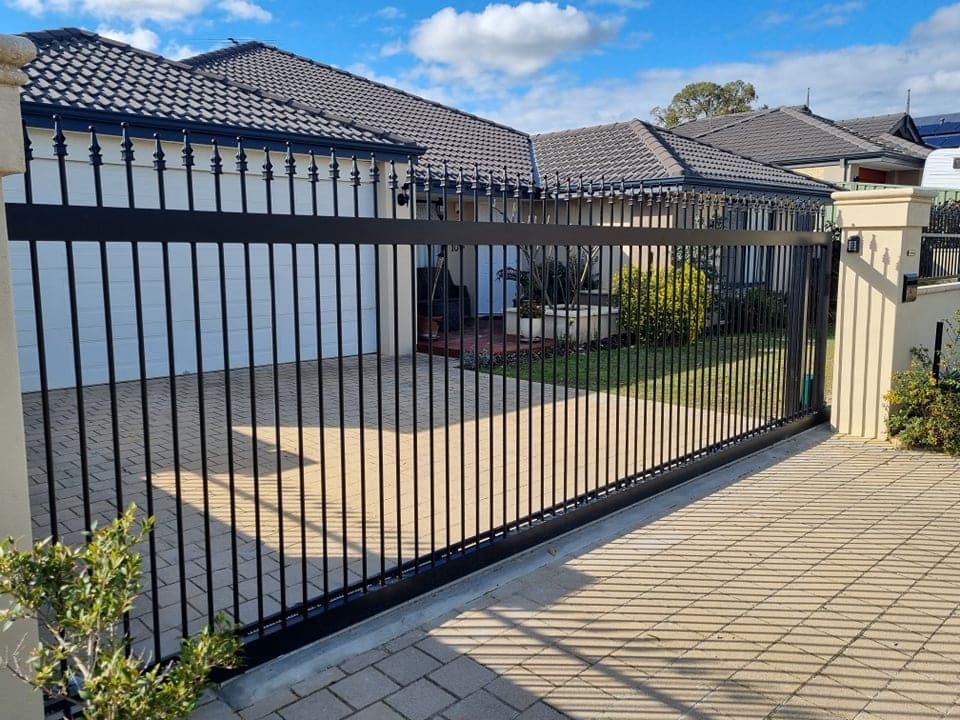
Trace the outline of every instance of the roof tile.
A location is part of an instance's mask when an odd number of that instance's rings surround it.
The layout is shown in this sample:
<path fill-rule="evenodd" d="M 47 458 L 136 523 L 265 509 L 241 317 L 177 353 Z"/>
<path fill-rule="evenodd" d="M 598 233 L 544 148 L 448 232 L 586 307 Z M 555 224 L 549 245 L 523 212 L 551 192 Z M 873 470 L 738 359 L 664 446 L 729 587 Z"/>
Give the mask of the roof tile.
<path fill-rule="evenodd" d="M 447 161 L 451 170 L 462 167 L 472 176 L 474 163 L 478 165 L 481 173 L 501 171 L 506 164 L 508 174 L 529 178 L 534 174 L 529 135 L 485 119 L 262 43 L 251 42 L 186 59 L 188 65 L 213 73 L 322 109 L 331 116 L 351 118 L 365 126 L 381 128 L 390 133 L 410 139 L 428 148 L 420 162 L 435 165 Z"/>
<path fill-rule="evenodd" d="M 25 34 L 38 48 L 37 58 L 24 68 L 29 80 L 22 92 L 22 100 L 29 103 L 125 113 L 133 112 L 148 117 L 201 122 L 237 129 L 260 128 L 293 134 L 313 135 L 327 139 L 366 143 L 388 147 L 396 141 L 362 125 L 332 118 L 319 111 L 293 107 L 289 104 L 195 70 L 189 66 L 82 30 L 68 29 Z"/>
<path fill-rule="evenodd" d="M 637 120 L 627 122 L 578 129 L 533 136 L 536 159 L 542 175 L 549 179 L 558 174 L 563 182 L 572 174 L 582 172 L 585 179 L 597 179 L 636 181 L 674 180 L 682 178 L 687 183 L 738 182 L 772 191 L 827 193 L 834 187 L 809 177 L 770 165 L 757 162 Z"/>

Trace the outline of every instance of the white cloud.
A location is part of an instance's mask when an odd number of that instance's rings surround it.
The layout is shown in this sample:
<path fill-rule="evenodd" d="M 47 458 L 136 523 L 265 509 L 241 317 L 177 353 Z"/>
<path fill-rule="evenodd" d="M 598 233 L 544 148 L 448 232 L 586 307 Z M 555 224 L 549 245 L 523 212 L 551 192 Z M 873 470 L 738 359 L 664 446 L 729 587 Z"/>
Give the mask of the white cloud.
<path fill-rule="evenodd" d="M 179 60 L 200 54 L 205 51 L 191 46 L 174 42 L 169 42 L 163 49 L 161 53 L 164 57 L 174 60 Z"/>
<path fill-rule="evenodd" d="M 96 29 L 97 34 L 128 44 L 134 47 L 155 53 L 160 43 L 160 39 L 157 33 L 151 30 L 137 26 L 128 32 L 102 25 Z"/>
<path fill-rule="evenodd" d="M 782 13 L 775 11 L 769 11 L 760 18 L 760 24 L 764 27 L 775 27 L 783 24 L 793 19 L 793 15 L 786 13 Z"/>
<path fill-rule="evenodd" d="M 218 4 L 218 8 L 226 12 L 228 20 L 253 20 L 259 22 L 267 22 L 271 21 L 272 17 L 271 13 L 258 5 L 247 0 L 221 0 Z"/>
<path fill-rule="evenodd" d="M 380 48 L 379 55 L 383 58 L 391 57 L 401 53 L 406 49 L 406 45 L 400 41 L 393 41 L 385 44 Z"/>
<path fill-rule="evenodd" d="M 632 75 L 577 85 L 572 76 L 542 73 L 534 84 L 517 92 L 491 86 L 486 95 L 461 93 L 457 100 L 469 110 L 531 133 L 618 121 L 635 117 L 650 121 L 649 110 L 656 105 L 666 105 L 674 94 L 687 83 L 704 80 L 719 82 L 740 79 L 756 85 L 760 103 L 775 106 L 804 104 L 807 86 L 811 88 L 811 110 L 828 118 L 841 119 L 902 111 L 905 106 L 907 88 L 912 90 L 911 112 L 917 116 L 955 110 L 960 104 L 960 44 L 954 40 L 960 27 L 960 4 L 937 11 L 929 20 L 916 24 L 903 44 L 856 45 L 838 49 L 769 54 L 752 61 L 706 64 L 691 68 L 660 67 L 641 71 Z"/>
<path fill-rule="evenodd" d="M 811 12 L 804 18 L 806 24 L 817 27 L 838 27 L 846 24 L 849 20 L 849 16 L 864 8 L 864 3 L 858 0 L 854 0 L 849 2 L 824 4 Z"/>
<path fill-rule="evenodd" d="M 386 6 L 374 12 L 374 16 L 382 19 L 391 20 L 398 20 L 405 17 L 405 12 L 400 8 L 393 6 Z"/>
<path fill-rule="evenodd" d="M 121 20 L 137 25 L 147 21 L 153 21 L 163 23 L 173 23 L 201 13 L 206 7 L 208 0 L 12 0 L 11 6 L 38 16 L 50 13 L 67 14 L 85 14 L 102 21 L 112 21 Z"/>
<path fill-rule="evenodd" d="M 76 9 L 99 19 L 109 20 L 120 19 L 137 24 L 147 21 L 153 21 L 161 23 L 173 23 L 202 12 L 207 4 L 206 0 L 80 0 Z"/>
<path fill-rule="evenodd" d="M 546 68 L 562 55 L 590 50 L 615 38 L 623 22 L 622 18 L 602 19 L 591 16 L 571 6 L 562 7 L 552 2 L 523 2 L 517 5 L 490 4 L 481 12 L 459 12 L 449 6 L 417 24 L 411 34 L 409 49 L 425 64 L 424 73 L 437 80 L 458 79 L 471 84 L 483 80 L 477 76 L 491 72 L 515 78 L 529 76 Z"/>
<path fill-rule="evenodd" d="M 960 4 L 938 8 L 929 19 L 918 23 L 911 29 L 910 40 L 914 42 L 930 41 L 936 38 L 951 36 L 955 37 L 960 30 Z"/>

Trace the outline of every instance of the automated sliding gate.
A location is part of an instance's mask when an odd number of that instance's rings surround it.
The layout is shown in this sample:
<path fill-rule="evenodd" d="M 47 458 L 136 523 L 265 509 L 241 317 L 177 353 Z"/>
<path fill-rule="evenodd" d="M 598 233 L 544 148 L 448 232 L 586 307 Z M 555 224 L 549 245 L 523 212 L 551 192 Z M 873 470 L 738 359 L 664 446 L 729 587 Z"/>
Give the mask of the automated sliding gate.
<path fill-rule="evenodd" d="M 224 173 L 214 146 L 213 173 L 166 168 L 160 142 L 143 153 L 161 162 L 138 164 L 130 138 L 114 167 L 69 165 L 64 153 L 33 161 L 24 182 L 6 186 L 35 533 L 77 542 L 92 521 L 112 518 L 132 501 L 157 521 L 144 552 L 145 588 L 129 623 L 135 645 L 157 659 L 175 654 L 179 639 L 225 609 L 242 628 L 253 664 L 824 419 L 829 235 L 816 231 L 820 209 L 812 202 L 594 183 L 550 183 L 535 192 L 519 179 L 476 173 L 473 183 L 375 161 L 323 160 L 347 180 L 321 179 L 316 155 L 293 159 L 285 182 L 274 191 L 271 174 Z M 410 209 L 436 206 L 446 221 L 395 219 Z"/>

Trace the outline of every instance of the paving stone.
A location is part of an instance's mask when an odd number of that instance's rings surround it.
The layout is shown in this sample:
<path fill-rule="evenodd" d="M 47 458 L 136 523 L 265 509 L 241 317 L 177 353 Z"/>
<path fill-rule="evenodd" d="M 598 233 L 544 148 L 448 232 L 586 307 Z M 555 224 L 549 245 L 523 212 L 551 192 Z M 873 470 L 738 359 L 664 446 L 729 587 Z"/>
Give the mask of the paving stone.
<path fill-rule="evenodd" d="M 566 720 L 567 716 L 554 708 L 543 702 L 538 702 L 516 716 L 518 720 Z"/>
<path fill-rule="evenodd" d="M 378 702 L 350 716 L 350 720 L 405 720 L 405 718 L 383 702 Z"/>
<path fill-rule="evenodd" d="M 378 647 L 353 657 L 341 663 L 339 667 L 345 674 L 349 675 L 368 666 L 380 661 L 387 657 L 388 653 L 385 649 Z"/>
<path fill-rule="evenodd" d="M 430 679 L 459 697 L 464 698 L 493 680 L 496 676 L 490 669 L 483 666 L 467 656 L 460 656 L 429 675 Z"/>
<path fill-rule="evenodd" d="M 516 715 L 517 711 L 500 700 L 485 690 L 481 689 L 461 700 L 452 707 L 444 711 L 444 716 L 450 720 L 472 720 L 487 719 L 508 720 Z"/>
<path fill-rule="evenodd" d="M 434 637 L 428 637 L 416 643 L 416 647 L 430 655 L 442 663 L 446 663 L 458 658 L 461 654 L 457 649 L 446 644 Z"/>
<path fill-rule="evenodd" d="M 232 720 L 240 717 L 227 703 L 220 699 L 213 699 L 198 706 L 190 716 L 190 720 Z"/>
<path fill-rule="evenodd" d="M 350 715 L 352 711 L 350 707 L 345 704 L 328 690 L 324 689 L 304 698 L 300 699 L 293 704 L 283 708 L 278 711 L 283 720 L 317 720 L 321 718 L 325 720 L 339 720 Z"/>
<path fill-rule="evenodd" d="M 242 720 L 258 720 L 278 709 L 283 707 L 297 700 L 297 697 L 290 689 L 284 688 L 271 694 L 248 707 L 240 710 L 239 714 Z"/>
<path fill-rule="evenodd" d="M 499 699 L 518 710 L 524 710 L 537 701 L 539 697 L 519 684 L 515 681 L 511 679 L 509 675 L 505 675 L 497 678 L 483 688 Z"/>
<path fill-rule="evenodd" d="M 409 720 L 424 720 L 437 714 L 455 702 L 457 698 L 424 678 L 417 681 L 387 698 L 385 702 Z"/>
<path fill-rule="evenodd" d="M 440 662 L 416 647 L 409 646 L 394 652 L 375 666 L 401 685 L 406 685 L 440 667 Z"/>
<path fill-rule="evenodd" d="M 345 673 L 338 667 L 331 667 L 316 673 L 316 674 L 297 683 L 291 687 L 292 691 L 300 697 L 304 697 L 313 693 L 345 677 Z"/>
<path fill-rule="evenodd" d="M 369 666 L 330 685 L 330 691 L 355 709 L 360 709 L 377 701 L 397 690 L 400 686 L 374 667 Z"/>

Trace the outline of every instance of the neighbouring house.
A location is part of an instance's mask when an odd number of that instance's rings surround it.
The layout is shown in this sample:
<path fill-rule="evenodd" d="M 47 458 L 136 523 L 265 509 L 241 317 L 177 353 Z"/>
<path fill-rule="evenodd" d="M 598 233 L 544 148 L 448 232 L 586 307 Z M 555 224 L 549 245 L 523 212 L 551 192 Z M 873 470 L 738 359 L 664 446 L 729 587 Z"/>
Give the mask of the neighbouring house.
<path fill-rule="evenodd" d="M 784 106 L 692 121 L 671 129 L 676 133 L 761 162 L 772 164 L 830 182 L 854 182 L 884 184 L 919 185 L 924 162 L 931 149 L 925 145 L 913 120 L 905 113 L 836 121 L 814 114 L 808 107 L 788 107 Z"/>
<path fill-rule="evenodd" d="M 835 186 L 803 174 L 746 158 L 635 119 L 624 122 L 536 135 L 533 139 L 537 165 L 543 179 L 558 178 L 562 187 L 571 176 L 583 173 L 592 178 L 606 178 L 627 189 L 641 189 L 640 197 L 665 191 L 673 193 L 682 201 L 666 206 L 670 211 L 664 214 L 659 203 L 655 214 L 643 201 L 631 205 L 633 217 L 613 218 L 613 222 L 641 226 L 699 228 L 712 226 L 748 230 L 810 230 L 822 204 L 828 203 Z M 730 279 L 749 284 L 766 273 L 765 248 L 731 248 L 721 263 Z M 740 201 L 744 194 L 765 197 L 764 203 L 745 203 Z M 656 262 L 651 258 L 634 258 L 634 262 Z M 607 262 L 616 265 L 618 258 L 609 258 Z"/>

